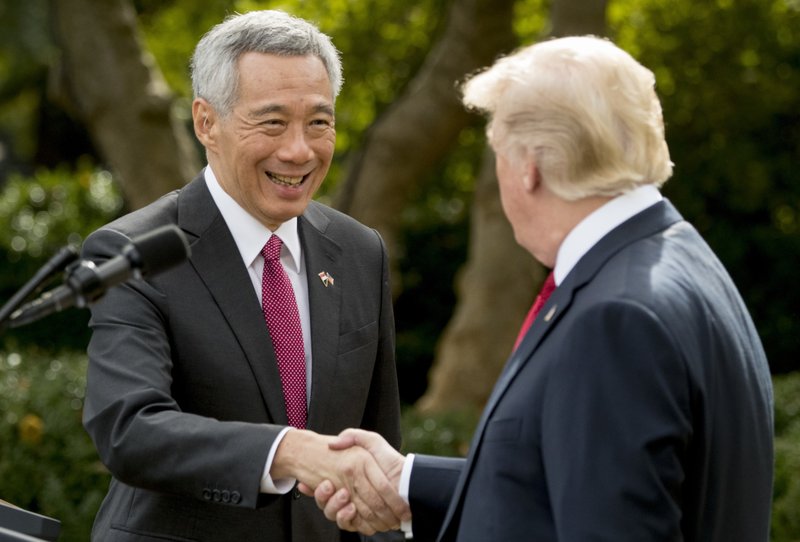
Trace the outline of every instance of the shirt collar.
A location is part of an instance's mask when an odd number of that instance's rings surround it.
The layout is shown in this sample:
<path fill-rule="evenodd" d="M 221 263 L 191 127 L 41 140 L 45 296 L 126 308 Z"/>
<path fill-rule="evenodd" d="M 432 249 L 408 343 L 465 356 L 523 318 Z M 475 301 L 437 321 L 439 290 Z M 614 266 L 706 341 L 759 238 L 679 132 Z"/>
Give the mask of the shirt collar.
<path fill-rule="evenodd" d="M 295 272 L 299 273 L 302 253 L 297 226 L 297 216 L 281 224 L 278 229 L 273 232 L 245 210 L 222 188 L 210 166 L 204 170 L 205 181 L 213 199 L 228 226 L 244 262 L 247 267 L 251 266 L 273 233 L 281 239 L 290 256 L 290 264 Z M 288 263 L 283 259 L 284 264 Z"/>
<path fill-rule="evenodd" d="M 598 242 L 612 230 L 630 218 L 664 198 L 655 186 L 649 185 L 644 185 L 612 199 L 591 213 L 575 226 L 566 237 L 559 248 L 554 269 L 554 278 L 557 285 L 561 283 L 582 257 Z"/>

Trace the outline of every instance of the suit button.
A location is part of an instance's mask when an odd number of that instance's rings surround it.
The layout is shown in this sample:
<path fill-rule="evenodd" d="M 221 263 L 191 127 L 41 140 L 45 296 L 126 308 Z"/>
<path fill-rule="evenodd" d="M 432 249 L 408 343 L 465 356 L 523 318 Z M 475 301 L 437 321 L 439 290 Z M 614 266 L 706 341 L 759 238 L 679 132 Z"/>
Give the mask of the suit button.
<path fill-rule="evenodd" d="M 209 501 L 211 500 L 212 496 L 211 490 L 207 488 L 204 488 L 202 492 L 202 496 L 204 500 Z"/>
<path fill-rule="evenodd" d="M 221 494 L 221 498 L 223 503 L 229 503 L 231 499 L 231 495 L 229 490 L 223 490 Z"/>
<path fill-rule="evenodd" d="M 212 497 L 214 502 L 219 502 L 221 499 L 221 493 L 218 489 L 214 489 L 216 490 L 213 490 L 213 497 Z"/>
<path fill-rule="evenodd" d="M 231 503 L 236 504 L 240 503 L 241 497 L 241 496 L 239 492 L 235 491 L 232 491 L 230 497 Z"/>
<path fill-rule="evenodd" d="M 299 499 L 302 495 L 298 488 L 296 486 L 292 491 L 292 498 L 295 500 Z"/>

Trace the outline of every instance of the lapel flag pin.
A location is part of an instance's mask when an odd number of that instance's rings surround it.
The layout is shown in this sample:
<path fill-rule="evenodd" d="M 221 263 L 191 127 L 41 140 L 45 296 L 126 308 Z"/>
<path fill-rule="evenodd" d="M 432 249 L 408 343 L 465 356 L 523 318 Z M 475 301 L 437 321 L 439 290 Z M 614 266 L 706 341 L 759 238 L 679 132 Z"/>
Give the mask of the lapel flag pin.
<path fill-rule="evenodd" d="M 544 318 L 544 322 L 549 322 L 555 314 L 557 307 L 558 306 L 553 306 L 546 314 Z"/>
<path fill-rule="evenodd" d="M 325 271 L 323 271 L 318 274 L 323 284 L 326 288 L 329 286 L 333 286 L 334 284 L 334 279 L 330 274 Z"/>

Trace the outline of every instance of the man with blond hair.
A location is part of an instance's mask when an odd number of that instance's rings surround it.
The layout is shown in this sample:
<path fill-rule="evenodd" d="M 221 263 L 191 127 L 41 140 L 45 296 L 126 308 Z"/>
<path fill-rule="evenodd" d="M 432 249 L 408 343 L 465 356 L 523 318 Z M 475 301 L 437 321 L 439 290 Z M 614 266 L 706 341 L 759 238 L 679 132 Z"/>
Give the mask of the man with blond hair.
<path fill-rule="evenodd" d="M 497 158 L 497 172 L 502 204 L 518 243 L 553 272 L 525 326 L 485 408 L 466 459 L 399 455 L 377 435 L 359 430 L 344 431 L 335 447 L 359 445 L 368 448 L 410 504 L 414 541 L 474 542 L 531 540 L 552 542 L 629 541 L 764 542 L 768 541 L 773 467 L 772 383 L 764 351 L 746 307 L 723 265 L 697 232 L 660 193 L 659 187 L 673 174 L 653 73 L 611 42 L 593 37 L 570 37 L 538 43 L 505 58 L 469 80 L 464 87 L 464 104 L 489 114 L 488 136 Z M 347 490 L 325 481 L 316 490 L 318 505 L 344 528 L 372 531 L 374 525 L 356 513 Z"/>

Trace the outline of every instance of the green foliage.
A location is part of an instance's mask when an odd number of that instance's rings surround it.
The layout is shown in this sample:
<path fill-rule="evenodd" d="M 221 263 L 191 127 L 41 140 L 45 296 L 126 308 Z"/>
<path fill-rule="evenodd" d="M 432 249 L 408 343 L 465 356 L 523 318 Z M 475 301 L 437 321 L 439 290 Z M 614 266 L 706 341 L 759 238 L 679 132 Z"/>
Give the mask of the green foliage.
<path fill-rule="evenodd" d="M 66 241 L 79 244 L 83 236 L 102 225 L 123 207 L 121 197 L 114 184 L 110 173 L 102 170 L 95 170 L 84 164 L 75 174 L 63 168 L 55 170 L 41 170 L 32 178 L 24 178 L 18 175 L 12 176 L 0 195 L 0 221 L 9 224 L 10 228 L 0 231 L 0 246 L 10 248 L 9 256 L 14 262 L 26 257 L 37 259 L 48 256 Z"/>
<path fill-rule="evenodd" d="M 548 31 L 549 23 L 549 14 L 548 3 L 544 0 L 517 0 L 514 9 L 514 27 L 516 34 L 520 37 L 522 44 L 528 44 L 542 37 Z"/>
<path fill-rule="evenodd" d="M 0 458 L 0 496 L 5 500 L 25 509 L 58 519 L 62 524 L 60 542 L 75 542 L 88 540 L 92 522 L 108 485 L 109 475 L 97 458 L 94 448 L 80 421 L 85 385 L 86 359 L 84 355 L 65 353 L 53 355 L 36 350 L 0 354 Z"/>
<path fill-rule="evenodd" d="M 337 100 L 337 138 L 335 159 L 321 194 L 328 194 L 336 187 L 343 164 L 350 152 L 356 149 L 364 133 L 376 118 L 402 91 L 423 62 L 446 12 L 447 0 L 416 0 L 412 2 L 394 2 L 383 0 L 309 2 L 305 0 L 262 1 L 256 0 L 215 0 L 206 4 L 187 0 L 174 0 L 166 4 L 152 0 L 138 0 L 136 4 L 146 45 L 155 58 L 171 88 L 180 96 L 187 98 L 183 102 L 184 114 L 188 119 L 191 94 L 188 64 L 195 45 L 203 34 L 227 15 L 261 9 L 280 9 L 313 22 L 329 35 L 342 54 L 345 82 L 342 93 Z"/>
<path fill-rule="evenodd" d="M 26 2 L 3 2 L 0 6 L 0 166 L 5 155 L 15 153 L 29 159 L 33 157 L 37 145 L 36 118 L 38 109 L 41 105 L 41 93 L 36 82 L 45 80 L 47 63 L 53 52 L 52 39 L 43 23 L 47 9 L 45 0 L 31 0 Z"/>
<path fill-rule="evenodd" d="M 190 99 L 192 95 L 189 71 L 189 60 L 196 44 L 205 32 L 238 9 L 234 0 L 207 0 L 203 2 L 197 2 L 193 0 L 174 0 L 170 2 L 159 0 L 138 0 L 134 2 L 137 10 L 139 25 L 144 37 L 144 48 L 154 56 L 169 86 L 177 95 Z M 190 104 L 184 103 L 188 110 Z"/>
<path fill-rule="evenodd" d="M 64 245 L 79 246 L 85 236 L 117 215 L 123 206 L 121 196 L 108 171 L 94 169 L 84 162 L 75 173 L 61 167 L 55 170 L 42 170 L 29 179 L 15 174 L 0 191 L 0 223 L 8 225 L 0 230 L 0 295 L 4 303 L 31 278 L 42 265 Z M 86 326 L 88 315 L 83 312 L 70 312 L 48 318 L 44 323 L 38 323 L 9 332 L 0 343 L 7 347 L 20 343 L 34 343 L 43 347 L 62 348 L 66 347 L 85 348 L 88 337 Z"/>
<path fill-rule="evenodd" d="M 775 481 L 772 517 L 772 532 L 771 541 L 776 542 L 797 542 L 800 538 L 800 372 L 774 377 L 775 409 Z"/>
<path fill-rule="evenodd" d="M 467 455 L 472 436 L 479 417 L 479 412 L 463 410 L 434 414 L 421 414 L 412 409 L 404 411 L 402 419 L 403 440 L 402 453 L 419 453 L 455 457 L 463 457 Z"/>
<path fill-rule="evenodd" d="M 764 342 L 773 373 L 799 369 L 796 353 L 800 347 L 800 320 L 796 309 L 800 306 L 800 289 L 786 287 L 796 282 L 796 262 L 800 260 L 800 177 L 797 165 L 800 148 L 800 8 L 797 2 L 784 0 L 718 0 L 710 2 L 675 2 L 671 0 L 614 0 L 610 10 L 611 26 L 619 44 L 655 72 L 673 161 L 676 165 L 674 178 L 665 186 L 665 193 L 696 226 L 719 255 L 743 293 Z"/>
<path fill-rule="evenodd" d="M 416 0 L 412 2 L 395 2 L 383 0 L 311 2 L 300 0 L 284 0 L 279 6 L 297 15 L 316 22 L 322 30 L 330 35 L 341 52 L 346 82 L 337 105 L 337 152 L 344 157 L 348 151 L 356 147 L 363 134 L 380 112 L 398 97 L 424 61 L 443 22 L 448 2 L 444 0 Z"/>

